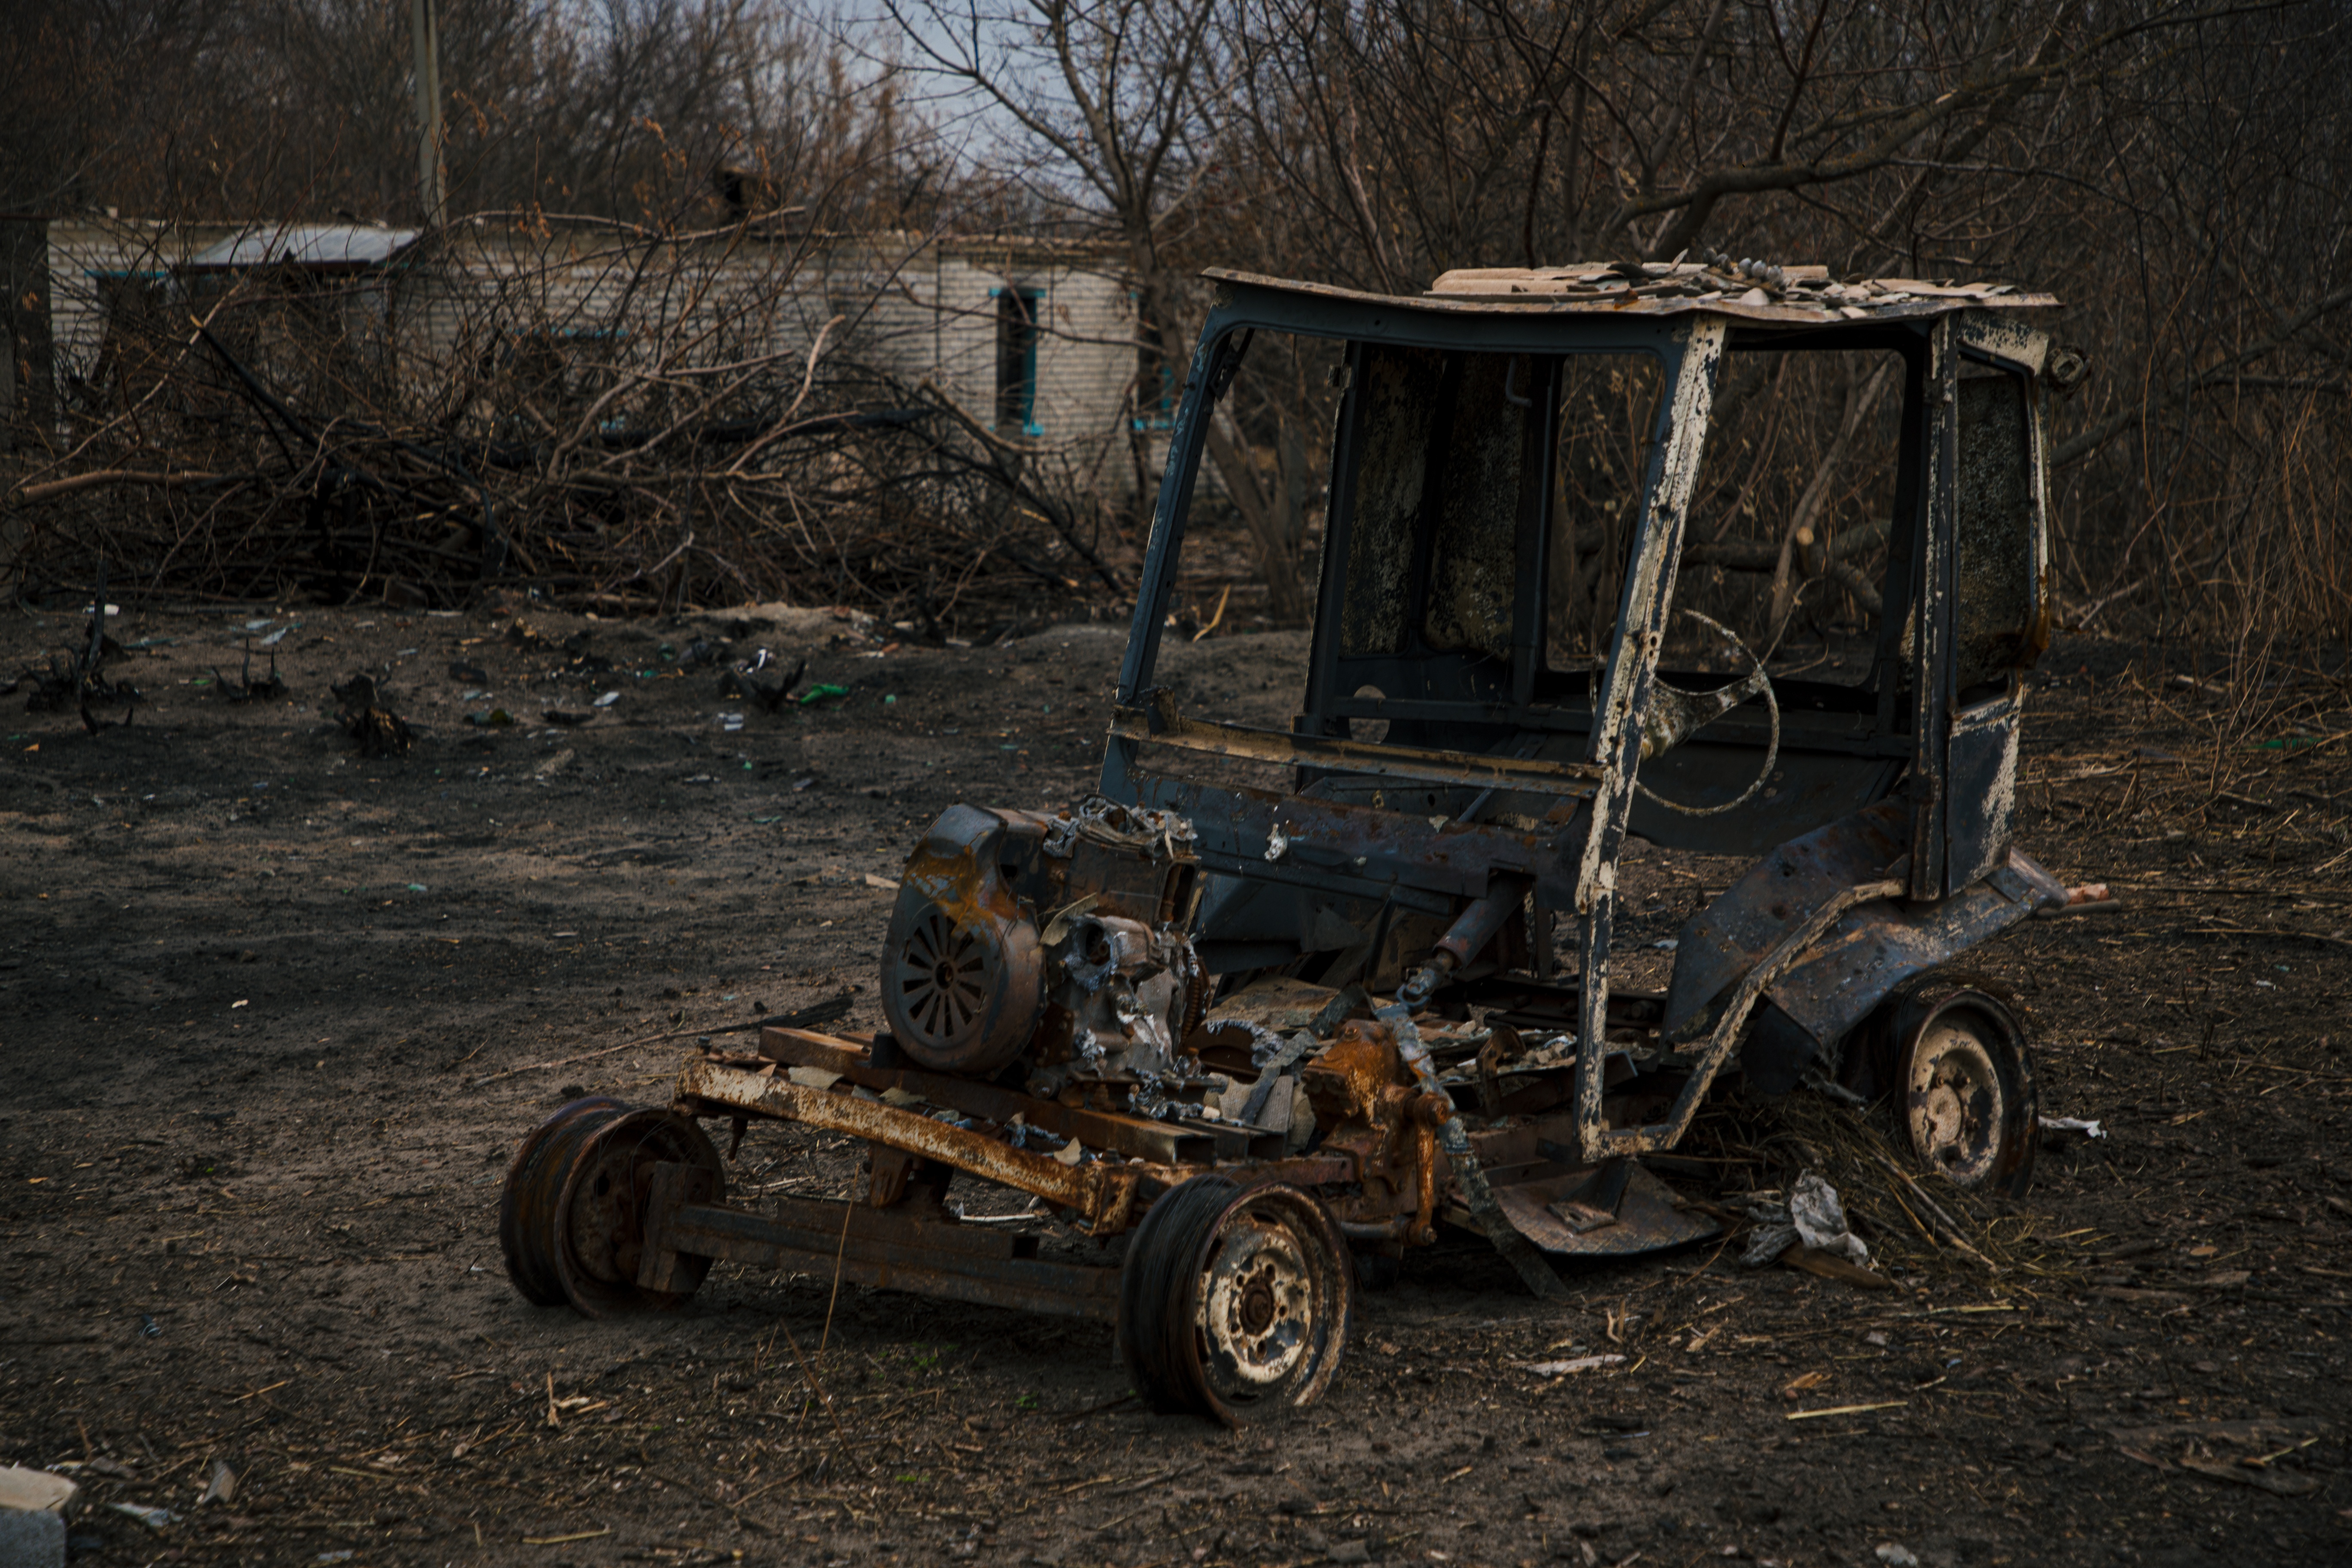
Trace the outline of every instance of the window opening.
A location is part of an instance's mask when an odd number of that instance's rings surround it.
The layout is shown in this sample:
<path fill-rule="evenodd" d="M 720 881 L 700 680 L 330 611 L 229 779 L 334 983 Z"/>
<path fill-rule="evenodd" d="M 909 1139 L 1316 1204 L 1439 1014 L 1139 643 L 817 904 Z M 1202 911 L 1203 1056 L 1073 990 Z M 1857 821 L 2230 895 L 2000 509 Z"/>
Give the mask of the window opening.
<path fill-rule="evenodd" d="M 1001 432 L 1017 431 L 1023 436 L 1035 437 L 1045 433 L 1036 419 L 1039 327 L 1045 291 L 1031 288 L 1008 288 L 992 290 L 997 301 L 996 424 Z"/>

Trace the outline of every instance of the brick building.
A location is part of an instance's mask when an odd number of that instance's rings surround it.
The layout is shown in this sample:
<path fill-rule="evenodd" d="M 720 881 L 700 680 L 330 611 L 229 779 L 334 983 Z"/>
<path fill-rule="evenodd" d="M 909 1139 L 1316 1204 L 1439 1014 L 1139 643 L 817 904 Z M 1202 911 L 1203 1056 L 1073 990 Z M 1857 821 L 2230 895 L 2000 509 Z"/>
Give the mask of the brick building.
<path fill-rule="evenodd" d="M 516 216 L 467 219 L 434 235 L 368 225 L 189 226 L 104 216 L 0 219 L 0 247 L 44 309 L 10 316 L 8 402 L 20 421 L 121 400 L 125 333 L 173 336 L 226 298 L 215 333 L 254 358 L 252 368 L 296 409 L 331 418 L 353 398 L 436 427 L 509 428 L 583 412 L 629 428 L 661 420 L 681 386 L 735 385 L 746 418 L 793 398 L 821 333 L 827 389 L 943 397 L 995 437 L 1034 451 L 1073 479 L 1117 492 L 1156 479 L 1170 389 L 1159 384 L 1139 399 L 1134 290 L 1114 251 L 1083 243 L 1013 237 L 807 233 L 768 219 L 679 236 L 603 222 Z M 546 394 L 528 410 L 499 405 L 511 398 L 518 366 Z"/>

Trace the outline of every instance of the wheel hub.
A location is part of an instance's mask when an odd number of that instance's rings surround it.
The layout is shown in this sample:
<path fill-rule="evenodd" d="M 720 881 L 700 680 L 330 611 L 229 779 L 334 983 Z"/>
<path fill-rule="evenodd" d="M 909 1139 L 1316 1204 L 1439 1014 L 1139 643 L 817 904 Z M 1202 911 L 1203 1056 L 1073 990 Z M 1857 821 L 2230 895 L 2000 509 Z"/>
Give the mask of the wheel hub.
<path fill-rule="evenodd" d="M 2000 1075 L 1989 1049 L 1974 1032 L 1939 1020 L 1921 1039 L 1911 1058 L 1905 1106 L 1914 1148 L 1958 1184 L 1969 1186 L 1988 1175 L 1998 1159 L 2006 1109 Z"/>
<path fill-rule="evenodd" d="M 1252 1218 L 1222 1235 L 1202 1297 L 1202 1328 L 1207 1339 L 1211 1363 L 1244 1384 L 1262 1385 L 1279 1383 L 1292 1373 L 1311 1337 L 1313 1285 L 1310 1268 L 1297 1238 L 1283 1226 Z"/>

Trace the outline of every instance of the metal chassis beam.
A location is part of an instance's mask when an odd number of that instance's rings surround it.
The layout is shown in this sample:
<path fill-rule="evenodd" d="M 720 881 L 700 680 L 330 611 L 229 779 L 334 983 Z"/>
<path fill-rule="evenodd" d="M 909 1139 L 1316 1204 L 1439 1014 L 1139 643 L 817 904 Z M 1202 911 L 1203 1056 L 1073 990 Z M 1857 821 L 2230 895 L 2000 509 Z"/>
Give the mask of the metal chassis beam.
<path fill-rule="evenodd" d="M 982 1134 L 855 1094 L 796 1085 L 773 1067 L 757 1070 L 706 1059 L 691 1059 L 682 1068 L 676 1089 L 677 1100 L 688 1114 L 779 1118 L 886 1144 L 1031 1194 L 1076 1213 L 1096 1234 L 1113 1234 L 1126 1227 L 1141 1180 L 1148 1174 L 1181 1179 L 1177 1171 L 1139 1161 L 1112 1165 L 1098 1160 L 1070 1167 L 1048 1156 L 1025 1152 Z"/>
<path fill-rule="evenodd" d="M 646 1217 L 646 1247 L 639 1282 L 656 1287 L 669 1259 L 681 1253 L 790 1271 L 838 1277 L 855 1283 L 1016 1310 L 1108 1322 L 1116 1320 L 1120 1270 L 1114 1267 L 1066 1264 L 1036 1258 L 1034 1237 L 856 1203 L 780 1199 L 772 1217 L 709 1204 L 680 1202 L 659 1182 Z"/>

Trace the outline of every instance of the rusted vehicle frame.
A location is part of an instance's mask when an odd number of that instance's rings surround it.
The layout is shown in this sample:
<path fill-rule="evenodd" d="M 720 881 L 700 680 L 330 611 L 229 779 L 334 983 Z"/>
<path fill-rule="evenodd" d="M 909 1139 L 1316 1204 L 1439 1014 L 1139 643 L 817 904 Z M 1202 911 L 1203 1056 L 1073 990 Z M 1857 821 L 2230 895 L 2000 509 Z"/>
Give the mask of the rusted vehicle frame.
<path fill-rule="evenodd" d="M 1539 1295 L 1560 1288 L 1549 1258 L 1636 1252 L 1714 1233 L 1642 1164 L 1678 1143 L 1715 1081 L 1735 1068 L 1771 1092 L 1811 1084 L 1897 1099 L 1921 1158 L 1958 1181 L 2019 1186 L 2031 1168 L 2031 1076 L 2021 1025 L 1997 997 L 1938 973 L 1943 963 L 2067 895 L 2010 841 L 2021 676 L 2048 639 L 2045 462 L 2039 400 L 2048 340 L 1998 312 L 2053 302 L 2002 288 L 1830 283 L 1819 271 L 1734 296 L 1703 267 L 1452 274 L 1418 300 L 1220 273 L 1173 433 L 1095 802 L 1055 816 L 951 807 L 909 858 L 883 962 L 891 1031 L 866 1036 L 770 1026 L 755 1058 L 709 1053 L 687 1063 L 665 1111 L 582 1100 L 527 1139 L 510 1173 L 500 1229 L 519 1289 L 593 1311 L 677 1303 L 718 1258 L 1118 1323 L 1130 1368 L 1153 1402 L 1241 1422 L 1310 1401 L 1328 1384 L 1346 1337 L 1357 1266 L 1433 1241 L 1440 1220 L 1484 1233 Z M 1700 461 L 1727 357 L 1741 351 L 1892 349 L 1905 366 L 1901 457 L 1872 683 L 1828 690 L 1753 673 L 1690 691 L 1661 678 Z M 1344 344 L 1340 405 L 1307 689 L 1289 733 L 1188 715 L 1154 677 L 1211 419 L 1260 331 Z M 1466 420 L 1497 390 L 1485 430 L 1520 444 L 1514 493 L 1489 487 L 1484 529 L 1509 529 L 1508 639 L 1476 666 L 1411 634 L 1387 648 L 1349 640 L 1359 484 L 1381 447 Z M 1542 626 L 1566 366 L 1587 354 L 1644 355 L 1663 384 L 1610 647 L 1580 698 L 1546 669 Z M 1633 835 L 1758 857 L 1753 869 L 1685 927 L 1666 993 L 1625 992 L 1611 972 L 1620 860 Z M 872 1153 L 865 1200 L 749 1213 L 723 1203 L 723 1167 L 698 1122 L 783 1121 L 865 1141 Z M 1037 1236 L 963 1223 L 945 1194 L 958 1177 L 1016 1190 L 1099 1241 L 1127 1238 L 1118 1264 L 1043 1258 Z M 1443 455 L 1414 477 L 1417 509 L 1374 521 L 1426 553 L 1444 542 Z M 1252 934 L 1313 907 L 1367 942 L 1343 951 Z M 1676 819 L 1641 802 L 1644 769 L 1713 799 Z M 1549 973 L 1550 921 L 1573 922 L 1573 973 Z M 1355 696 L 1359 670 L 1394 669 L 1405 689 Z M 1234 764 L 1287 778 L 1287 788 L 1229 783 Z M 1356 739 L 1358 721 L 1388 721 L 1402 735 Z M 1777 764 L 1798 784 L 1755 797 Z"/>

